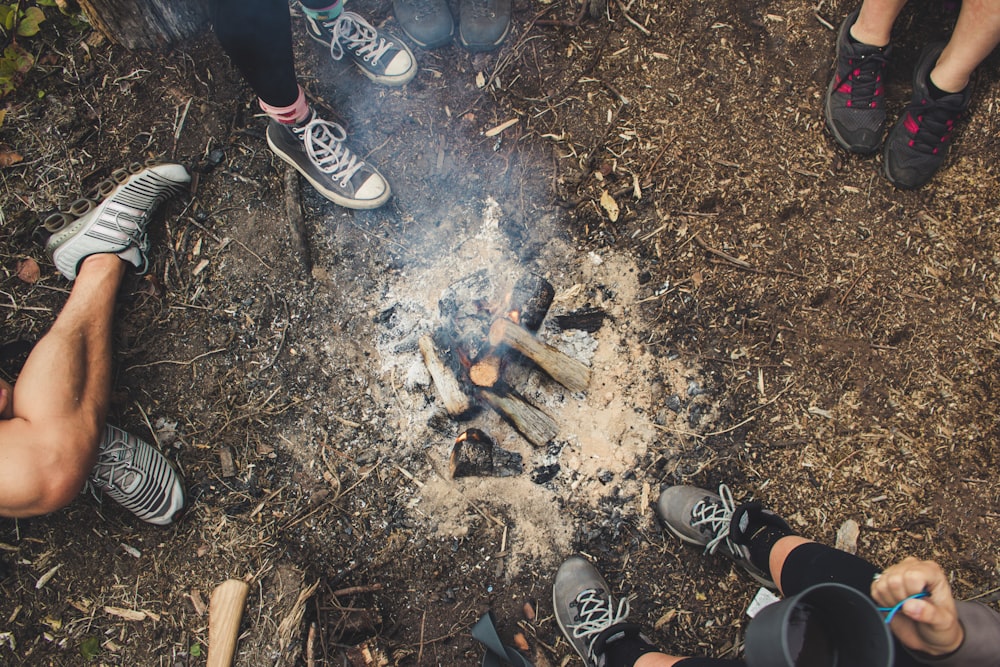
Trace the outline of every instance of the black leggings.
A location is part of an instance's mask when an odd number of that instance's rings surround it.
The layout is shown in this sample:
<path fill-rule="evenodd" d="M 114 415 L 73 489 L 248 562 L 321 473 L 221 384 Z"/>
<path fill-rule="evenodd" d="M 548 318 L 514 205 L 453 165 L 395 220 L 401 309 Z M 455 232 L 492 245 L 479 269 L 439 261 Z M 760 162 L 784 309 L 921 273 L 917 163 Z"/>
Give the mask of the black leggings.
<path fill-rule="evenodd" d="M 215 34 L 234 65 L 242 74 L 259 98 L 271 106 L 286 107 L 295 103 L 298 97 L 298 87 L 294 63 L 290 15 L 287 0 L 212 0 L 212 21 Z M 300 0 L 303 6 L 320 9 L 330 6 L 334 0 Z"/>
<path fill-rule="evenodd" d="M 808 543 L 791 550 L 782 568 L 781 587 L 785 596 L 792 596 L 815 584 L 837 582 L 851 587 L 868 595 L 873 577 L 880 569 L 862 559 L 842 551 L 817 543 Z M 677 663 L 678 667 L 744 667 L 745 663 L 741 661 L 707 658 L 687 658 Z M 895 656 L 894 667 L 917 667 L 921 664 L 916 662 L 895 639 Z"/>

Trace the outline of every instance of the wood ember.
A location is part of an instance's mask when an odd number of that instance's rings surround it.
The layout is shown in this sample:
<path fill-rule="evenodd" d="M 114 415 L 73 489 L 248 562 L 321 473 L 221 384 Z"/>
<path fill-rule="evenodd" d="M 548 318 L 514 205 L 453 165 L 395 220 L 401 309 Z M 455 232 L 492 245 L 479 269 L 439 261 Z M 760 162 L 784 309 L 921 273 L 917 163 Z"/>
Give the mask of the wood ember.
<path fill-rule="evenodd" d="M 523 471 L 523 460 L 520 454 L 500 448 L 490 435 L 477 428 L 470 428 L 458 436 L 452 448 L 449 463 L 451 478 L 470 476 L 507 476 L 519 474 Z"/>
<path fill-rule="evenodd" d="M 540 327 L 553 301 L 555 294 L 553 286 L 544 278 L 535 274 L 526 274 L 516 281 L 510 296 L 510 309 L 518 313 L 516 321 L 529 331 L 536 332 Z"/>
<path fill-rule="evenodd" d="M 453 416 L 458 417 L 468 412 L 472 406 L 469 398 L 462 389 L 458 380 L 454 374 L 443 362 L 437 352 L 436 347 L 430 335 L 425 335 L 418 340 L 418 345 L 429 373 L 448 413 Z"/>
<path fill-rule="evenodd" d="M 477 393 L 487 404 L 499 413 L 523 436 L 532 444 L 542 448 L 558 435 L 559 429 L 555 421 L 548 415 L 526 401 L 511 390 L 504 388 L 489 389 L 483 388 Z"/>
<path fill-rule="evenodd" d="M 556 381 L 574 392 L 584 391 L 590 383 L 590 368 L 578 360 L 567 355 L 554 347 L 539 340 L 529 331 L 509 320 L 499 319 L 491 326 L 489 341 L 495 348 L 505 344 L 533 361 Z"/>

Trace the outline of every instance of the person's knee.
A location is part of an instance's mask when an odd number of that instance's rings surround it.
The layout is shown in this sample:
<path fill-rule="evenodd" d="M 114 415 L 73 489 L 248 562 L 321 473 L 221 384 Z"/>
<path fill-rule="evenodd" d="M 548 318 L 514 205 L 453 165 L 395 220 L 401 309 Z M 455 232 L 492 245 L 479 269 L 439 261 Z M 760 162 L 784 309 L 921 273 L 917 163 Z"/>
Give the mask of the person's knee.
<path fill-rule="evenodd" d="M 79 494 L 93 466 L 95 454 L 99 440 L 99 431 L 86 426 L 78 428 L 41 428 L 34 443 L 35 453 L 30 464 L 20 477 L 23 485 L 21 496 L 22 500 L 22 516 L 47 514 L 61 509 L 73 501 Z"/>

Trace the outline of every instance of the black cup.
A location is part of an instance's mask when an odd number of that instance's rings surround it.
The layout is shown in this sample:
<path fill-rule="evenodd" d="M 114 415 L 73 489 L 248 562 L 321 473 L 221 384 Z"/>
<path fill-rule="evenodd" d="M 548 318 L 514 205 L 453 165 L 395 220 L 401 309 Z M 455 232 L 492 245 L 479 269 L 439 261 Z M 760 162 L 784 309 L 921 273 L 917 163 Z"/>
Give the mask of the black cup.
<path fill-rule="evenodd" d="M 745 639 L 745 656 L 748 667 L 891 667 L 894 657 L 894 647 L 891 634 L 880 613 L 869 597 L 843 584 L 825 583 L 812 586 L 796 595 L 761 609 L 748 626 Z"/>

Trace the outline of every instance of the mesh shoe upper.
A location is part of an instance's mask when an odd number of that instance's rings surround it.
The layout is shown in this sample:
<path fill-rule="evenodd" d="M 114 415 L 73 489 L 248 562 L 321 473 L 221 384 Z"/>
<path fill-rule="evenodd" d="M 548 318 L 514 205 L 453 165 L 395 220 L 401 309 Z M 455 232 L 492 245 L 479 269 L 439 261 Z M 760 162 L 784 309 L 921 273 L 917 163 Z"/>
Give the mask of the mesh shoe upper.
<path fill-rule="evenodd" d="M 944 44 L 930 44 L 921 55 L 914 73 L 913 94 L 911 100 L 890 132 L 885 148 L 884 167 L 888 179 L 896 186 L 905 189 L 917 188 L 931 179 L 945 159 L 956 123 L 963 117 L 968 108 L 971 97 L 971 85 L 961 92 L 944 96 L 936 100 L 931 97 L 928 84 L 929 75 L 935 66 Z"/>
<path fill-rule="evenodd" d="M 356 64 L 370 79 L 386 85 L 404 85 L 416 75 L 417 69 L 415 57 L 405 44 L 381 34 L 377 29 L 356 13 L 344 11 L 335 19 L 323 20 L 307 15 L 306 20 L 309 34 L 315 40 L 329 46 L 331 57 L 335 60 L 340 60 L 346 56 Z"/>
<path fill-rule="evenodd" d="M 733 516 L 739 509 L 728 486 L 722 483 L 717 494 L 700 488 L 688 486 L 675 486 L 665 489 L 660 495 L 656 508 L 657 514 L 666 528 L 683 541 L 703 546 L 708 554 L 720 553 L 734 560 L 758 582 L 771 588 L 776 587 L 769 575 L 751 562 L 748 549 L 734 539 L 737 535 L 731 534 Z"/>
<path fill-rule="evenodd" d="M 888 61 L 891 55 L 892 46 L 878 47 L 852 42 L 849 32 L 859 14 L 855 12 L 848 16 L 841 26 L 837 39 L 835 73 L 828 87 L 824 108 L 827 126 L 839 144 L 849 151 L 860 153 L 870 153 L 879 149 L 886 122 L 886 113 L 884 103 L 884 80 Z"/>
<path fill-rule="evenodd" d="M 169 461 L 158 451 L 143 440 L 111 425 L 107 425 L 98 453 L 98 459 L 88 479 L 89 484 L 100 490 L 144 521 L 158 525 L 169 525 L 184 505 L 184 492 L 180 478 Z"/>
<path fill-rule="evenodd" d="M 352 152 L 345 143 L 347 133 L 342 126 L 319 119 L 313 111 L 310 120 L 301 126 L 284 125 L 272 120 L 267 127 L 267 143 L 277 155 L 297 169 L 324 197 L 342 206 L 355 209 L 372 209 L 383 205 L 391 195 L 389 184 L 380 173 Z"/>
<path fill-rule="evenodd" d="M 166 163 L 148 167 L 134 174 L 111 192 L 107 198 L 91 210 L 52 234 L 46 245 L 46 250 L 55 265 L 68 280 L 75 279 L 80 262 L 88 256 L 101 253 L 113 253 L 136 266 L 143 273 L 148 265 L 147 253 L 149 246 L 146 229 L 151 215 L 162 202 L 180 191 L 191 178 L 183 165 Z"/>

